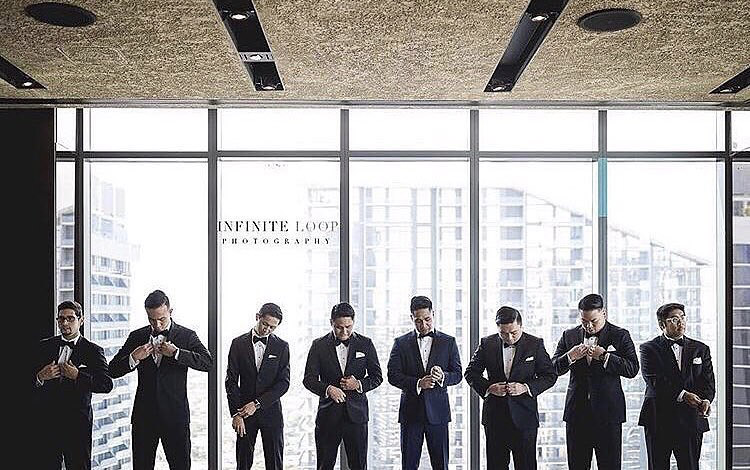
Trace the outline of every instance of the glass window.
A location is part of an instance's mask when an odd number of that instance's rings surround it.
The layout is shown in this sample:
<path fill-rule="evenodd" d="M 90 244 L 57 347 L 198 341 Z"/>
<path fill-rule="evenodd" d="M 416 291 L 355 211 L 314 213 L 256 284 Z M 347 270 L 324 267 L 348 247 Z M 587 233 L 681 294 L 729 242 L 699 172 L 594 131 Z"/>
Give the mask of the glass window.
<path fill-rule="evenodd" d="M 56 125 L 56 151 L 76 151 L 76 108 L 56 108 L 55 112 L 56 116 L 55 127 Z"/>
<path fill-rule="evenodd" d="M 480 337 L 498 333 L 494 320 L 497 309 L 504 304 L 521 310 L 525 332 L 543 338 L 546 349 L 551 356 L 563 330 L 572 327 L 577 318 L 576 304 L 581 296 L 592 291 L 594 241 L 592 237 L 593 169 L 591 162 L 541 162 L 481 161 L 479 170 L 480 182 L 480 233 L 487 233 L 480 237 Z M 540 428 L 537 445 L 540 468 L 566 468 L 565 430 L 562 413 L 568 380 L 567 375 L 559 378 L 555 386 L 538 397 Z M 483 427 L 477 423 L 480 428 L 480 459 L 486 469 L 486 440 Z M 507 206 L 520 206 L 525 217 L 520 227 L 518 218 L 503 211 Z M 581 248 L 582 256 L 574 261 L 570 256 L 570 246 Z M 570 227 L 575 227 L 583 233 L 582 237 L 572 237 Z M 568 275 L 572 266 L 581 271 L 577 278 Z"/>
<path fill-rule="evenodd" d="M 469 111 L 460 109 L 351 109 L 350 114 L 350 149 L 355 150 L 469 150 Z"/>
<path fill-rule="evenodd" d="M 462 229 L 468 233 L 469 224 L 468 195 L 469 165 L 465 162 L 378 162 L 354 161 L 350 164 L 351 232 L 351 299 L 357 313 L 366 308 L 365 299 L 372 299 L 373 309 L 366 319 L 357 323 L 358 330 L 374 341 L 385 378 L 391 348 L 395 338 L 413 329 L 409 309 L 410 298 L 415 295 L 426 295 L 433 300 L 436 328 L 456 337 L 464 367 L 468 358 L 468 326 L 469 308 L 468 257 L 458 258 L 454 251 L 468 252 L 469 237 L 460 236 Z M 399 469 L 401 461 L 398 421 L 398 404 L 401 391 L 385 382 L 369 394 L 370 412 L 369 467 L 380 469 Z M 449 427 L 450 468 L 466 468 L 469 454 L 468 429 L 468 386 L 464 382 L 448 389 L 453 419 Z M 385 218 L 375 219 L 368 216 L 367 208 L 383 209 Z M 406 219 L 393 215 L 394 208 L 405 208 L 410 217 Z M 430 467 L 426 447 L 422 454 L 422 468 Z M 375 231 L 377 242 L 366 239 L 360 234 Z M 365 255 L 369 250 L 373 263 L 364 268 Z M 418 221 L 420 209 L 430 218 Z"/>
<path fill-rule="evenodd" d="M 56 262 L 57 284 L 56 295 L 57 303 L 67 300 L 74 300 L 74 264 L 75 208 L 74 204 L 75 194 L 74 182 L 75 176 L 75 164 L 71 162 L 56 162 L 56 169 Z"/>
<path fill-rule="evenodd" d="M 207 284 L 207 166 L 205 161 L 188 163 L 169 161 L 155 162 L 91 162 L 90 217 L 99 219 L 103 223 L 96 227 L 92 220 L 90 236 L 92 261 L 91 274 L 99 280 L 91 283 L 91 333 L 97 336 L 109 361 L 124 343 L 129 332 L 149 324 L 142 303 L 148 294 L 155 289 L 162 289 L 170 299 L 175 322 L 196 331 L 204 346 L 208 347 Z M 93 401 L 95 407 L 92 456 L 93 461 L 111 461 L 113 467 L 129 468 L 131 455 L 131 433 L 130 418 L 137 382 L 136 373 L 131 373 L 116 380 L 114 390 L 108 394 L 94 394 Z M 191 414 L 192 463 L 195 469 L 207 469 L 208 443 L 208 374 L 190 369 L 188 373 L 188 397 Z M 119 225 L 124 228 L 121 239 L 114 239 L 106 228 Z M 157 455 L 157 468 L 166 469 L 167 463 L 160 445 Z"/>
<path fill-rule="evenodd" d="M 170 109 L 144 108 L 124 109 L 95 108 L 84 110 L 84 149 L 88 151 L 206 151 L 208 139 L 208 113 L 206 109 Z"/>
<path fill-rule="evenodd" d="M 598 117 L 596 110 L 544 110 L 498 109 L 496 110 L 481 110 L 479 114 L 480 140 L 479 145 L 481 151 L 596 151 L 598 147 Z"/>
<path fill-rule="evenodd" d="M 716 341 L 719 325 L 717 298 L 717 163 L 708 161 L 676 162 L 609 161 L 608 168 L 608 264 L 609 292 L 607 301 L 610 321 L 628 329 L 636 346 L 661 334 L 655 315 L 656 309 L 667 302 L 678 302 L 685 305 L 688 320 L 687 335 L 707 343 L 711 349 L 715 370 L 722 370 Z M 637 425 L 645 385 L 640 373 L 635 379 L 622 381 L 627 403 L 627 421 L 623 427 L 623 468 L 647 468 L 646 453 L 641 451 L 644 444 L 643 429 Z M 709 419 L 711 431 L 704 434 L 701 459 L 706 468 L 716 468 L 718 423 L 715 414 Z M 665 184 L 664 175 L 680 175 L 676 184 Z M 716 411 L 723 405 L 721 396 L 717 395 L 713 407 Z"/>
<path fill-rule="evenodd" d="M 609 151 L 720 151 L 724 149 L 724 113 L 720 111 L 668 110 L 661 111 L 644 110 L 615 110 L 607 112 L 607 147 Z"/>
<path fill-rule="evenodd" d="M 290 344 L 291 387 L 281 400 L 284 414 L 285 462 L 292 469 L 314 469 L 316 461 L 314 427 L 319 397 L 303 387 L 302 383 L 307 355 L 312 341 L 330 331 L 329 317 L 332 306 L 339 302 L 339 169 L 337 161 L 230 161 L 220 162 L 221 194 L 221 220 L 219 236 L 221 262 L 220 266 L 221 310 L 220 314 L 221 352 L 218 369 L 225 374 L 227 357 L 232 339 L 250 331 L 255 322 L 255 314 L 263 303 L 274 302 L 280 306 L 285 317 L 275 333 Z M 236 435 L 232 428 L 225 390 L 221 387 L 221 424 L 223 469 L 236 468 L 235 445 Z M 254 457 L 257 465 L 262 465 L 263 456 L 260 435 Z"/>
<path fill-rule="evenodd" d="M 296 109 L 272 108 L 266 109 L 255 108 L 251 109 L 218 109 L 218 123 L 219 129 L 218 144 L 220 150 L 338 150 L 340 145 L 340 110 L 333 108 L 314 108 Z"/>
<path fill-rule="evenodd" d="M 734 212 L 733 223 L 734 280 L 733 343 L 733 402 L 730 418 L 733 428 L 733 463 L 750 462 L 750 400 L 750 294 L 750 222 L 750 211 L 745 210 L 750 206 L 750 163 L 736 163 L 733 168 L 733 199 L 735 207 L 740 204 L 743 210 Z M 733 468 L 743 468 L 736 464 Z"/>
<path fill-rule="evenodd" d="M 732 121 L 732 152 L 750 151 L 750 111 L 734 111 L 731 113 Z"/>

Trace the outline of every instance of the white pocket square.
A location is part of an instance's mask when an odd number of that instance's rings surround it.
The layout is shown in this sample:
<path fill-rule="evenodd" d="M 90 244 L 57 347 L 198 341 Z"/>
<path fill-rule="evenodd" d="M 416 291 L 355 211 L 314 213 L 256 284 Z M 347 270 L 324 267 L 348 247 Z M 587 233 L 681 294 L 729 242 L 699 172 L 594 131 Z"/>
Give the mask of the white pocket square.
<path fill-rule="evenodd" d="M 697 357 L 693 359 L 693 364 L 699 365 L 702 364 L 702 359 L 701 357 Z"/>
<path fill-rule="evenodd" d="M 528 357 L 524 360 L 527 362 L 533 361 L 534 360 L 534 356 L 529 356 L 531 357 Z"/>
<path fill-rule="evenodd" d="M 276 358 L 277 358 L 277 356 L 272 354 L 269 354 L 268 357 L 269 359 Z"/>
<path fill-rule="evenodd" d="M 355 354 L 355 358 L 360 358 L 365 357 L 365 354 L 366 353 L 357 351 Z"/>
<path fill-rule="evenodd" d="M 607 351 L 610 352 L 612 351 L 616 351 L 616 349 L 613 345 L 609 345 L 607 348 Z"/>

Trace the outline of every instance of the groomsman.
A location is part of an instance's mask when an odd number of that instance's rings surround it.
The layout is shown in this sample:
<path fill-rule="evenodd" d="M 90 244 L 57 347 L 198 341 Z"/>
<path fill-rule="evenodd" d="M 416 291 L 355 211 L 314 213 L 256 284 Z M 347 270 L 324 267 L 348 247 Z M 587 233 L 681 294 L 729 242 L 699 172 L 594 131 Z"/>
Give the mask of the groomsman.
<path fill-rule="evenodd" d="M 350 304 L 343 302 L 332 307 L 330 322 L 333 331 L 313 341 L 307 359 L 303 383 L 306 388 L 320 397 L 316 420 L 315 435 L 318 470 L 333 470 L 338 453 L 339 445 L 343 441 L 349 467 L 353 470 L 363 470 L 367 468 L 369 408 L 366 393 L 382 384 L 382 374 L 376 351 L 371 339 L 353 331 L 355 312 Z"/>
<path fill-rule="evenodd" d="M 401 389 L 401 397 L 399 411 L 399 421 L 401 429 L 401 439 L 402 469 L 416 470 L 419 464 L 423 443 L 426 438 L 432 469 L 448 469 L 449 453 L 448 424 L 451 420 L 451 415 L 447 387 L 460 383 L 462 370 L 459 353 L 455 338 L 434 329 L 432 301 L 424 296 L 416 296 L 411 299 L 410 312 L 415 329 L 395 339 L 387 367 L 389 383 Z"/>
<path fill-rule="evenodd" d="M 703 435 L 709 428 L 707 419 L 711 410 L 711 403 L 715 396 L 715 380 L 709 347 L 700 341 L 685 336 L 687 318 L 684 305 L 676 303 L 668 303 L 658 308 L 656 314 L 662 334 L 640 346 L 642 366 L 642 375 L 646 383 L 645 396 L 640 415 L 639 425 L 644 426 L 649 470 L 668 470 L 670 466 L 670 455 L 674 453 L 679 470 L 698 470 Z"/>
<path fill-rule="evenodd" d="M 113 384 L 102 348 L 79 334 L 84 318 L 81 305 L 74 301 L 64 301 L 57 306 L 57 321 L 61 334 L 41 341 L 36 354 L 33 387 L 33 410 L 37 418 L 40 447 L 37 454 L 40 460 L 33 468 L 46 469 L 60 469 L 64 459 L 66 470 L 91 469 L 92 423 L 91 393 L 107 393 L 112 390 Z"/>
<path fill-rule="evenodd" d="M 144 304 L 150 325 L 131 332 L 125 343 L 109 364 L 112 377 L 119 378 L 137 369 L 138 383 L 131 419 L 133 470 L 153 469 L 157 447 L 160 439 L 171 470 L 186 470 L 190 468 L 190 415 L 186 385 L 188 368 L 206 372 L 212 367 L 212 357 L 194 331 L 175 323 L 171 318 L 172 310 L 167 296 L 160 290 L 155 290 L 146 297 Z"/>
<path fill-rule="evenodd" d="M 252 467 L 256 438 L 259 430 L 262 438 L 266 470 L 281 470 L 283 466 L 283 418 L 280 398 L 289 390 L 290 376 L 289 360 L 290 356 L 288 343 L 281 339 L 273 333 L 284 318 L 279 306 L 273 303 L 265 303 L 255 316 L 256 322 L 251 331 L 235 338 L 230 346 L 225 384 L 229 408 L 232 418 L 232 426 L 237 435 L 236 446 L 237 470 L 248 470 Z"/>
<path fill-rule="evenodd" d="M 570 371 L 570 375 L 563 417 L 566 427 L 568 469 L 573 470 L 590 470 L 593 451 L 595 451 L 598 470 L 619 470 L 621 466 L 622 423 L 626 421 L 626 404 L 620 377 L 634 378 L 638 373 L 639 365 L 635 347 L 628 331 L 609 322 L 602 297 L 597 294 L 588 294 L 579 301 L 578 306 L 581 324 L 563 332 L 552 360 L 556 373 L 560 376 Z"/>
<path fill-rule="evenodd" d="M 474 353 L 464 375 L 468 383 L 484 401 L 482 417 L 486 437 L 487 469 L 508 470 L 511 452 L 515 470 L 532 470 L 537 468 L 536 455 L 537 430 L 539 426 L 537 396 L 553 386 L 557 378 L 542 339 L 523 332 L 521 312 L 511 307 L 503 306 L 497 311 L 495 320 L 499 333 L 482 338 L 479 347 Z M 486 370 L 487 378 L 482 375 Z"/>

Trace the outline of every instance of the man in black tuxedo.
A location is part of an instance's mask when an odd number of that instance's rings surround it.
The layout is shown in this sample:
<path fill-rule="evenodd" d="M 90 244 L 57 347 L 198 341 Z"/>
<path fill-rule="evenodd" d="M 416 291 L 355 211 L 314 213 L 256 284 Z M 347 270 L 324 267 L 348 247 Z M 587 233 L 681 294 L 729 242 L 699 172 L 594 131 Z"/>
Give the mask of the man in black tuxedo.
<path fill-rule="evenodd" d="M 638 424 L 644 426 L 649 470 L 668 470 L 670 466 L 670 455 L 674 453 L 679 470 L 698 470 L 703 434 L 709 429 L 707 420 L 715 394 L 715 380 L 709 347 L 700 341 L 685 336 L 686 322 L 685 306 L 677 303 L 668 303 L 658 308 L 656 314 L 662 334 L 640 346 L 642 366 L 642 375 L 646 383 L 645 397 Z"/>
<path fill-rule="evenodd" d="M 563 419 L 566 423 L 568 469 L 573 470 L 590 470 L 593 451 L 595 451 L 598 470 L 619 470 L 621 466 L 622 423 L 626 421 L 626 404 L 620 377 L 634 378 L 638 373 L 639 365 L 635 347 L 628 331 L 609 322 L 602 297 L 597 294 L 590 294 L 583 297 L 578 303 L 581 325 L 564 331 L 552 360 L 557 376 L 570 372 Z"/>
<path fill-rule="evenodd" d="M 418 468 L 424 440 L 426 440 L 432 468 L 448 470 L 449 454 L 448 423 L 452 420 L 447 387 L 460 383 L 462 370 L 458 348 L 455 338 L 444 333 L 436 331 L 433 326 L 433 308 L 431 300 L 424 296 L 416 296 L 411 299 L 410 310 L 415 329 L 395 339 L 388 363 L 388 382 L 401 389 L 399 416 L 401 439 L 402 469 L 414 470 Z"/>
<path fill-rule="evenodd" d="M 171 470 L 185 470 L 190 468 L 190 415 L 186 385 L 188 368 L 207 372 L 212 366 L 212 358 L 194 331 L 175 323 L 171 318 L 172 309 L 167 296 L 159 289 L 148 295 L 144 303 L 150 325 L 131 332 L 125 343 L 109 364 L 111 374 L 115 379 L 136 370 L 138 374 L 138 384 L 131 418 L 132 428 L 132 450 L 134 470 L 153 469 L 157 447 L 160 439 Z"/>
<path fill-rule="evenodd" d="M 537 468 L 536 455 L 537 432 L 539 425 L 537 396 L 553 386 L 557 378 L 542 339 L 523 332 L 521 313 L 512 307 L 504 306 L 497 311 L 495 320 L 498 327 L 498 333 L 482 338 L 465 372 L 465 379 L 484 401 L 482 417 L 486 437 L 487 469 L 509 469 L 511 451 L 515 470 L 531 470 Z M 486 370 L 487 378 L 482 375 Z"/>
<path fill-rule="evenodd" d="M 382 374 L 375 347 L 370 338 L 353 332 L 355 312 L 350 304 L 343 302 L 332 307 L 330 322 L 333 331 L 314 340 L 308 354 L 303 383 L 306 388 L 320 397 L 316 420 L 315 435 L 318 470 L 329 470 L 334 468 L 340 444 L 343 440 L 349 468 L 353 470 L 364 470 L 367 466 L 369 409 L 366 393 L 382 384 Z"/>
<path fill-rule="evenodd" d="M 64 301 L 57 306 L 57 319 L 61 335 L 41 340 L 35 361 L 33 392 L 33 410 L 40 425 L 35 429 L 42 434 L 38 456 L 40 460 L 34 468 L 45 469 L 60 469 L 63 459 L 67 470 L 91 469 L 92 421 L 91 397 L 92 393 L 108 393 L 113 389 L 113 383 L 102 348 L 80 335 L 80 330 L 84 317 L 81 305 L 74 301 Z"/>
<path fill-rule="evenodd" d="M 289 352 L 289 344 L 273 333 L 284 318 L 279 306 L 273 303 L 263 304 L 256 315 L 256 325 L 248 332 L 234 339 L 230 347 L 225 384 L 230 413 L 232 414 L 232 426 L 237 434 L 236 448 L 237 470 L 248 470 L 252 467 L 255 444 L 259 430 L 262 438 L 266 470 L 283 470 L 283 417 L 280 399 L 288 390 L 290 381 Z"/>

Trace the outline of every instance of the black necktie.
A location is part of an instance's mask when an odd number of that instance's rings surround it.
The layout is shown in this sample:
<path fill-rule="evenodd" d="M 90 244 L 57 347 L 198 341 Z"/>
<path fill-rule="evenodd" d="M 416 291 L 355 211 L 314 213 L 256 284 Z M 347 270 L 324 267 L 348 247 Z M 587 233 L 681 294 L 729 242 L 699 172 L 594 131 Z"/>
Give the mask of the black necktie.
<path fill-rule="evenodd" d="M 435 335 L 434 331 L 430 331 L 430 332 L 424 334 L 420 333 L 418 336 L 419 339 L 421 339 L 428 336 L 434 338 Z"/>
<path fill-rule="evenodd" d="M 252 342 L 253 340 L 253 344 L 258 343 L 256 342 L 261 342 L 266 345 L 267 345 L 268 336 L 262 337 L 261 337 L 253 335 Z"/>
<path fill-rule="evenodd" d="M 336 339 L 335 345 L 337 346 L 341 344 L 345 344 L 343 345 L 348 348 L 351 337 L 345 340 L 341 340 L 337 338 Z"/>
<path fill-rule="evenodd" d="M 684 347 L 684 338 L 681 338 L 674 340 L 670 338 L 666 338 L 669 340 L 670 344 L 670 346 L 674 346 L 672 345 L 677 344 Z"/>

